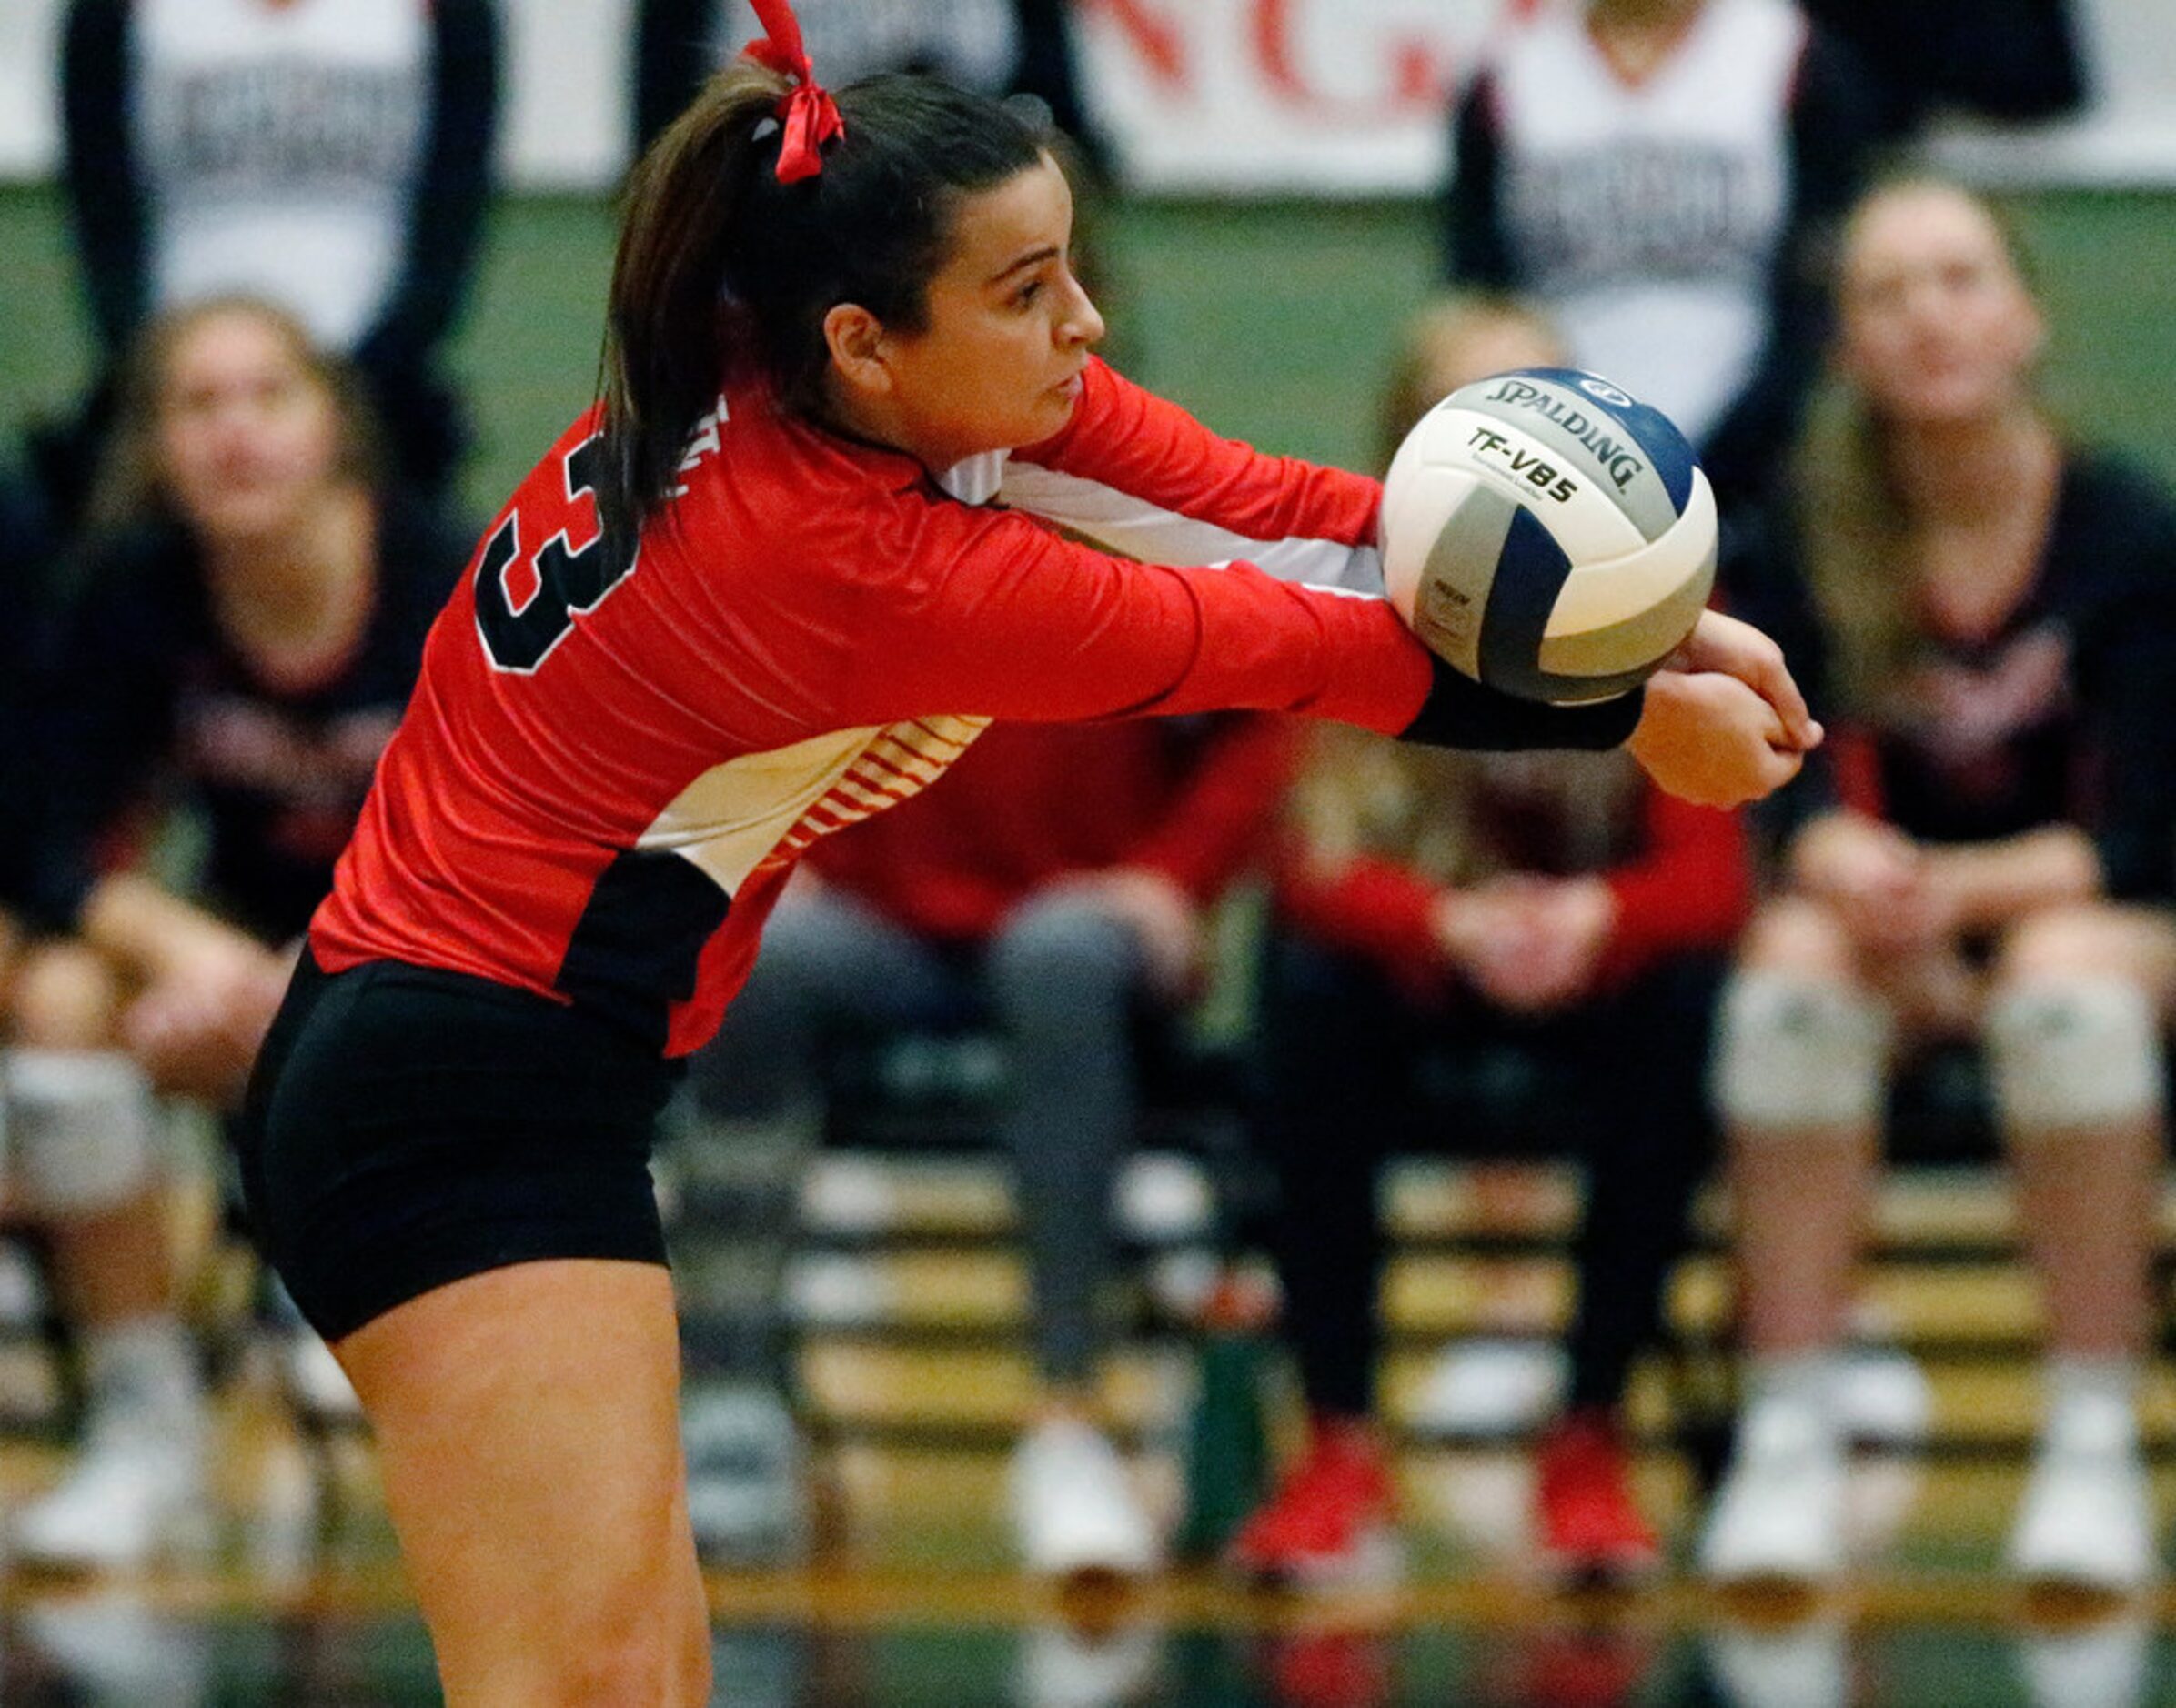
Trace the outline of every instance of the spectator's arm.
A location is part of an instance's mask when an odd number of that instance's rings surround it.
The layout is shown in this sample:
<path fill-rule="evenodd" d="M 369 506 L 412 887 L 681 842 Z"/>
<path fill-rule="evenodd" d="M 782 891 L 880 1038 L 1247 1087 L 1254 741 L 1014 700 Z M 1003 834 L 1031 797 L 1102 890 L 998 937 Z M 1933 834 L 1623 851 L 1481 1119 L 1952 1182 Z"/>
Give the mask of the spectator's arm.
<path fill-rule="evenodd" d="M 2103 615 L 2080 661 L 2080 690 L 2097 729 L 2104 768 L 2097 788 L 2100 809 L 2092 833 L 2100 882 L 2108 894 L 2121 899 L 2167 899 L 2176 895 L 2176 608 L 2164 588 L 2151 585 Z M 2162 578 L 2176 574 L 2176 528 L 2171 528 L 2152 561 Z"/>
<path fill-rule="evenodd" d="M 1441 985 L 1448 967 L 1437 937 L 1436 920 L 1442 891 L 1413 868 L 1385 858 L 1364 856 L 1326 867 L 1295 850 L 1280 860 L 1274 896 L 1279 913 L 1291 927 L 1315 943 L 1361 956 L 1385 970 L 1405 988 L 1416 991 Z"/>
<path fill-rule="evenodd" d="M 721 9 L 715 0 L 640 0 L 636 25 L 633 106 L 635 152 L 639 155 L 680 115 L 720 61 L 716 32 Z"/>
<path fill-rule="evenodd" d="M 1070 29 L 1070 0 L 1014 0 L 1020 58 L 1013 81 L 1018 90 L 1044 101 L 1059 128 L 1075 142 L 1093 170 L 1107 179 L 1115 167 L 1109 143 L 1083 98 Z"/>
<path fill-rule="evenodd" d="M 171 741 L 175 698 L 170 601 L 117 567 L 93 573 L 88 590 L 59 627 L 60 639 L 35 668 L 41 687 L 15 737 L 25 819 L 11 827 L 10 839 L 22 850 L 7 899 L 40 929 L 70 930 L 99 880 L 104 839 L 141 790 Z"/>
<path fill-rule="evenodd" d="M 2051 905 L 2086 900 L 2102 892 L 2101 859 L 2091 838 L 2075 826 L 2056 825 L 1994 841 L 1962 845 L 1923 847 L 1922 856 L 1947 898 L 1948 911 L 1956 927 L 1968 931 L 1990 929 L 2011 923 L 2028 912 Z"/>
<path fill-rule="evenodd" d="M 93 323 L 108 360 L 119 356 L 147 313 L 149 295 L 146 190 L 136 155 L 128 96 L 133 41 L 128 5 L 121 0 L 74 0 L 65 21 L 61 67 L 65 187 Z"/>
<path fill-rule="evenodd" d="M 1750 904 L 1751 869 L 1748 840 L 1741 815 L 1687 804 L 1650 787 L 1645 792 L 1646 849 L 1640 857 L 1603 875 L 1616 904 L 1616 922 L 1604 962 L 1605 977 L 1623 978 L 1674 953 L 1697 949 L 1726 949 L 1744 923 Z"/>
<path fill-rule="evenodd" d="M 1906 5 L 1892 0 L 1808 0 L 1806 10 L 1854 44 L 1893 89 L 1889 129 L 1909 128 L 1931 105 L 1956 104 L 1988 117 L 2016 122 L 2041 121 L 2079 112 L 2086 101 L 2089 85 L 2069 0 L 1916 0 Z"/>
<path fill-rule="evenodd" d="M 1443 197 L 1443 272 L 1446 281 L 1476 288 L 1511 290 L 1517 286 L 1501 209 L 1501 148 L 1493 76 L 1484 72 L 1470 82 L 1453 112 L 1450 176 Z"/>
<path fill-rule="evenodd" d="M 1839 229 L 1867 178 L 1879 123 L 1874 87 L 1856 56 L 1833 39 L 1815 31 L 1802 57 L 1790 112 L 1788 228 L 1778 251 L 1769 286 L 1769 330 L 1756 366 L 1701 448 L 1701 461 L 1723 504 L 1768 494 L 1798 427 L 1805 403 L 1818 375 L 1830 331 L 1833 275 Z"/>
<path fill-rule="evenodd" d="M 401 270 L 384 313 L 357 349 L 358 360 L 379 372 L 419 367 L 444 338 L 463 302 L 473 274 L 490 197 L 499 92 L 499 45 L 497 13 L 488 0 L 434 0 L 431 89 L 425 151 Z"/>
<path fill-rule="evenodd" d="M 1787 493 L 1775 493 L 1758 504 L 1742 504 L 1725 517 L 1717 601 L 1731 614 L 1753 624 L 1778 642 L 1814 714 L 1828 728 L 1829 738 L 1808 757 L 1798 776 L 1773 795 L 1749 809 L 1752 829 L 1765 858 L 1774 857 L 1805 824 L 1839 804 L 1842 774 L 1862 751 L 1848 724 L 1841 724 L 1829 676 L 1829 644 L 1793 534 L 1797 508 Z"/>

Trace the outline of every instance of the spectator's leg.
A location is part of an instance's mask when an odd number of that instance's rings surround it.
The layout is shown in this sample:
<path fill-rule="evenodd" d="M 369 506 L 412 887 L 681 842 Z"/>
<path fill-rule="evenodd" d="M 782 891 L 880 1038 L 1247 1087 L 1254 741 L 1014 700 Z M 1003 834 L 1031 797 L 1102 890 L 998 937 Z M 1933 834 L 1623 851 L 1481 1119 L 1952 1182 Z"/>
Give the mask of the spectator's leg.
<path fill-rule="evenodd" d="M 1741 1330 L 1749 1360 L 1748 1401 L 1739 1422 L 1730 1472 L 1718 1492 L 1701 1546 L 1702 1568 L 1713 1578 L 1820 1581 L 1843 1565 L 1841 1441 L 1833 1394 L 1832 1351 L 1842 1331 L 1852 1265 L 1874 1160 L 1889 1051 L 1887 1015 L 1857 980 L 1853 955 L 1837 921 L 1816 902 L 1793 898 L 1772 904 L 1751 927 L 1722 1005 L 1715 1061 L 1717 1105 L 1728 1132 Z"/>
<path fill-rule="evenodd" d="M 1587 1205 L 1576 1249 L 1579 1296 L 1568 1343 L 1570 1378 L 1567 1413 L 1543 1436 L 1536 1460 L 1536 1532 L 1544 1562 L 1557 1575 L 1576 1582 L 1644 1576 L 1661 1562 L 1656 1534 L 1634 1499 L 1621 1409 L 1632 1361 L 1659 1341 L 1668 1274 L 1688 1241 L 1691 1204 L 1712 1152 L 1706 1080 L 1723 966 L 1715 959 L 1683 957 L 1658 964 L 1628 986 L 1568 1017 L 1567 1044 L 1586 1080 L 1603 1090 L 1586 1145 Z"/>
<path fill-rule="evenodd" d="M 1033 1286 L 1033 1344 L 1039 1373 L 1052 1393 L 1086 1403 L 1101 1342 L 1098 1311 L 1112 1271 L 1111 1209 L 1114 1181 L 1133 1133 L 1137 1107 L 1133 1023 L 1144 971 L 1137 944 L 1129 928 L 1093 905 L 1067 901 L 1024 905 L 991 946 L 987 966 L 991 1002 L 1010 1050 L 1010 1085 L 1002 1127 L 1017 1181 Z"/>
<path fill-rule="evenodd" d="M 783 1290 L 798 1232 L 798 1191 L 821 1133 L 823 1059 L 828 1041 L 844 1030 L 892 1030 L 938 1009 L 950 983 L 943 965 L 924 943 L 847 897 L 824 890 L 784 901 L 768 923 L 759 962 L 713 1043 L 697 1054 L 660 1161 L 674 1178 L 680 1201 L 667 1234 L 680 1285 L 686 1383 L 681 1408 L 690 1513 L 700 1547 L 712 1559 L 781 1559 L 798 1552 L 807 1529 L 799 1434 L 786 1400 L 792 1391 L 792 1335 Z"/>
<path fill-rule="evenodd" d="M 1033 1351 L 1044 1394 L 1043 1415 L 1015 1458 L 1011 1492 L 1022 1553 L 1031 1570 L 1055 1577 L 1102 1569 L 1130 1574 L 1153 1566 L 1158 1551 L 1152 1528 L 1093 1420 L 1102 1297 L 1113 1270 L 1112 1205 L 1114 1182 L 1138 1113 L 1132 1026 L 1145 969 L 1132 929 L 1093 904 L 1055 899 L 1022 906 L 990 947 L 986 967 L 991 1004 L 1009 1050 L 1010 1083 L 1001 1126 L 1014 1170 L 1031 1276 Z"/>
<path fill-rule="evenodd" d="M 1380 1339 L 1376 1305 L 1387 1251 L 1377 1208 L 1378 1174 L 1395 1140 L 1395 1092 L 1410 1065 L 1414 1027 L 1377 976 L 1363 965 L 1301 942 L 1284 939 L 1273 947 L 1262 995 L 1254 1131 L 1277 1181 L 1272 1245 L 1284 1294 L 1284 1329 L 1309 1409 L 1317 1415 L 1361 1421 L 1374 1414 Z"/>
<path fill-rule="evenodd" d="M 2143 910 L 2091 905 L 2035 914 L 2005 940 L 1986 1013 L 1986 1042 L 1998 1107 L 2017 1182 L 2020 1221 L 2046 1297 L 2050 1351 L 2040 1453 L 2012 1542 L 2012 1563 L 2027 1573 L 2121 1590 L 2143 1582 L 2154 1566 L 2149 1493 L 2136 1442 L 2134 1392 L 2149 1331 L 2151 1262 L 2164 1109 L 2160 1027 L 2176 987 L 2176 928 Z"/>
<path fill-rule="evenodd" d="M 1888 1064 L 1888 1026 L 1884 1014 L 1858 980 L 1847 939 L 1825 909 L 1809 901 L 1788 899 L 1766 909 L 1749 930 L 1720 1016 L 1714 1070 L 1716 1100 L 1728 1133 L 1743 1341 L 1756 1361 L 1781 1361 L 1829 1351 L 1843 1331 L 1853 1260 L 1872 1175 Z"/>
<path fill-rule="evenodd" d="M 15 1044 L 5 1058 L 13 1184 L 19 1201 L 50 1231 L 60 1298 L 83 1339 L 87 1399 L 84 1452 L 61 1488 L 24 1512 L 16 1526 L 15 1544 L 26 1557 L 50 1564 L 114 1566 L 136 1563 L 202 1524 L 207 1420 L 198 1354 L 176 1308 L 157 1110 L 146 1076 L 113 1043 L 122 992 L 103 960 L 89 950 L 65 944 L 30 955 L 14 989 Z"/>
<path fill-rule="evenodd" d="M 690 1060 L 690 1092 L 701 1113 L 717 1120 L 772 1121 L 792 1114 L 812 1120 L 821 1096 L 824 1052 L 833 1037 L 855 1029 L 877 1035 L 918 1023 L 952 1000 L 952 979 L 930 946 L 853 899 L 833 890 L 819 889 L 809 895 L 789 894 L 767 921 L 759 959 L 714 1040 Z"/>
<path fill-rule="evenodd" d="M 1709 959 L 1683 958 L 1664 963 L 1579 1019 L 1580 1051 L 1593 1083 L 1603 1088 L 1603 1118 L 1589 1129 L 1587 1204 L 1577 1243 L 1578 1301 L 1569 1341 L 1571 1408 L 1614 1411 L 1621 1404 L 1633 1358 L 1658 1342 L 1670 1271 L 1687 1248 L 1692 1202 L 1712 1156 L 1712 1120 L 1706 1082 L 1723 970 Z"/>
<path fill-rule="evenodd" d="M 1292 938 L 1273 942 L 1263 983 L 1253 1110 L 1254 1132 L 1276 1176 L 1277 1206 L 1270 1238 L 1284 1295 L 1284 1331 L 1297 1364 L 1311 1422 L 1307 1449 L 1232 1543 L 1232 1562 L 1245 1573 L 1266 1579 L 1334 1579 L 1376 1576 L 1395 1562 L 1393 1496 L 1386 1456 L 1373 1425 L 1380 1341 L 1377 1303 L 1386 1251 L 1377 1209 L 1377 1180 L 1398 1130 L 1395 1119 L 1422 1021 L 1373 969 Z"/>

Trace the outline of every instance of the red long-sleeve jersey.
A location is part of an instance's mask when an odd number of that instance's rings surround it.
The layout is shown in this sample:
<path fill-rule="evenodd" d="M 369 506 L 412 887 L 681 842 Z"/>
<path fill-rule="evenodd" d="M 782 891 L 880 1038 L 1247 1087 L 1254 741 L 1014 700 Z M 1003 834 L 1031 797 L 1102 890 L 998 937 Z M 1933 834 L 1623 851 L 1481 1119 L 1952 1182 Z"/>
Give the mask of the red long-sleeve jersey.
<path fill-rule="evenodd" d="M 1242 558 L 1268 558 L 1287 574 L 1335 580 L 1368 555 L 1380 495 L 1374 481 L 1259 454 L 1214 435 L 1096 363 L 1068 427 L 1043 446 L 962 466 L 937 482 L 909 457 L 846 441 L 795 418 L 760 384 L 730 385 L 691 438 L 674 496 L 649 522 L 630 563 L 608 564 L 592 496 L 599 422 L 585 414 L 535 468 L 484 536 L 469 572 L 430 632 L 419 684 L 310 933 L 315 957 L 329 971 L 383 958 L 470 973 L 595 1009 L 678 1055 L 706 1040 L 752 963 L 761 924 L 794 860 L 815 839 L 904 799 L 938 777 L 993 718 L 1058 720 L 1237 708 L 1282 710 L 1476 743 L 1607 745 L 1627 734 L 1637 708 L 1561 710 L 1510 703 L 1437 669 L 1381 598 L 1275 578 Z M 1022 512 L 1028 509 L 1128 550 L 1224 567 L 1162 568 L 1104 554 Z"/>

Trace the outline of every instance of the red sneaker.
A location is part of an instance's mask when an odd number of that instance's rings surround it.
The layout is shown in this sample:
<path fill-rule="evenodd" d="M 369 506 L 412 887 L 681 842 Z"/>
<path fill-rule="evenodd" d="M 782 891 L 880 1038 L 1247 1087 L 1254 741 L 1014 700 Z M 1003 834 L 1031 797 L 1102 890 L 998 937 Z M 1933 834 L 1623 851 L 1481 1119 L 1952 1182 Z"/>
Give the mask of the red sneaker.
<path fill-rule="evenodd" d="M 1536 1473 L 1538 1541 L 1545 1566 L 1559 1579 L 1575 1582 L 1624 1582 L 1654 1572 L 1661 1562 L 1655 1534 L 1630 1495 L 1628 1457 L 1613 1415 L 1597 1410 L 1571 1412 L 1546 1434 L 1536 1449 Z"/>
<path fill-rule="evenodd" d="M 1227 1561 L 1233 1569 L 1256 1581 L 1308 1587 L 1386 1582 L 1398 1576 L 1403 1559 L 1394 1523 L 1395 1499 L 1385 1457 L 1370 1431 L 1356 1425 L 1316 1425 L 1303 1459 L 1285 1474 L 1268 1501 L 1249 1518 L 1229 1547 Z"/>

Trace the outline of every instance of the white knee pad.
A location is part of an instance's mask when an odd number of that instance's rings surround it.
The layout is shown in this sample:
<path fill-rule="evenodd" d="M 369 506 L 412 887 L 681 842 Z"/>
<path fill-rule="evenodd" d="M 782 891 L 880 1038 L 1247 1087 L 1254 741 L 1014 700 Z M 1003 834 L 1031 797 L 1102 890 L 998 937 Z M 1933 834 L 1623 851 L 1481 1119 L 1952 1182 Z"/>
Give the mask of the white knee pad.
<path fill-rule="evenodd" d="M 2151 1006 L 2142 991 L 2128 980 L 2108 977 L 2077 976 L 2040 981 L 2004 993 L 1990 1005 L 1985 1020 L 1985 1044 L 1996 1100 L 2006 1129 L 2013 1138 L 2051 1137 L 2151 1115 L 2163 1100 L 2160 1040 Z"/>
<path fill-rule="evenodd" d="M 1748 971 L 1733 978 L 1722 1005 L 1712 1076 L 1716 1104 L 1725 1121 L 1751 1131 L 1784 1132 L 1871 1124 L 1880 1117 L 1890 1031 L 1889 1019 L 1881 1005 L 1828 981 L 1773 972 Z"/>
<path fill-rule="evenodd" d="M 8 1133 L 14 1186 L 25 1208 L 35 1213 L 65 1215 L 93 1212 L 125 1202 L 153 1181 L 158 1144 L 157 1110 L 147 1079 L 129 1058 L 117 1052 L 15 1049 L 0 1060 L 9 1117 Z"/>

